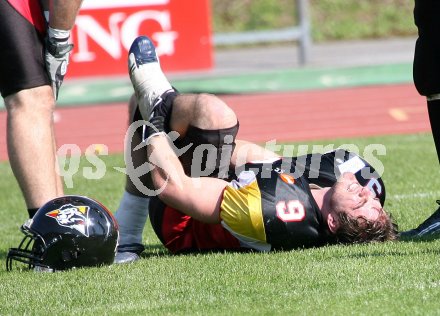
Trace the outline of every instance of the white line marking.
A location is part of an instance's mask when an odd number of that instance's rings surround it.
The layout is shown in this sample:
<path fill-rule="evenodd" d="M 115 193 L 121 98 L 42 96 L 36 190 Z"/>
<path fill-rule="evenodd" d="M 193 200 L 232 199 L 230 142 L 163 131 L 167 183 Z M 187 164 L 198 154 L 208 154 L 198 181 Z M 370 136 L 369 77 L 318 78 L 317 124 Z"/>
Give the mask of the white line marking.
<path fill-rule="evenodd" d="M 429 192 L 423 192 L 408 194 L 396 194 L 388 195 L 387 198 L 390 198 L 400 200 L 414 198 L 420 198 L 433 197 L 439 199 L 440 199 L 440 191 L 433 191 Z"/>

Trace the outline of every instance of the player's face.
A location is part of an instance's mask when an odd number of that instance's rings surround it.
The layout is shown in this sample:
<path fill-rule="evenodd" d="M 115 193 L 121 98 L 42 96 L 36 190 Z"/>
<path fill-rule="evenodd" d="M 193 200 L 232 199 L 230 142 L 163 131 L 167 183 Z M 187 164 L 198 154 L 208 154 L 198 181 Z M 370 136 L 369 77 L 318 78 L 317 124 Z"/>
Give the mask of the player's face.
<path fill-rule="evenodd" d="M 375 221 L 383 211 L 382 207 L 378 198 L 366 187 L 361 186 L 353 173 L 344 173 L 333 188 L 333 193 L 331 197 L 333 207 L 335 211 L 348 213 L 351 217 L 363 217 L 370 221 Z"/>

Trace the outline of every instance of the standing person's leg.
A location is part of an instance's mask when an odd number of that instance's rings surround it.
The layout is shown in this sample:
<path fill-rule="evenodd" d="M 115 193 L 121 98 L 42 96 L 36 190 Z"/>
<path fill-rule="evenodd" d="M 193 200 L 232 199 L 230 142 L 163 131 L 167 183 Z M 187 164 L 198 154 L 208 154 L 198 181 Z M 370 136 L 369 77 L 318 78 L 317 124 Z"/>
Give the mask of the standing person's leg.
<path fill-rule="evenodd" d="M 440 1 L 436 0 L 415 0 L 414 15 L 415 23 L 418 29 L 418 38 L 416 44 L 414 57 L 413 72 L 414 82 L 417 89 L 420 94 L 427 97 L 427 104 L 430 123 L 439 161 L 440 161 L 440 32 Z M 408 231 L 403 232 L 399 235 L 404 238 L 424 237 L 434 234 L 438 234 L 438 224 L 440 220 L 440 206 L 428 219 L 427 219 L 416 228 Z M 437 200 L 437 204 L 440 204 L 440 200 Z"/>
<path fill-rule="evenodd" d="M 427 103 L 432 132 L 439 159 L 440 161 L 440 32 L 440 1 L 436 0 L 415 0 L 414 17 L 415 23 L 418 28 L 418 32 L 419 36 L 416 43 L 414 58 L 413 73 L 415 86 L 420 94 L 427 97 Z"/>
<path fill-rule="evenodd" d="M 10 164 L 24 196 L 30 217 L 33 216 L 32 211 L 37 209 L 50 200 L 63 194 L 63 189 L 60 177 L 56 170 L 57 166 L 53 116 L 54 102 L 52 90 L 49 85 L 35 88 L 22 90 L 4 98 L 7 111 L 7 145 Z"/>
<path fill-rule="evenodd" d="M 55 102 L 46 71 L 43 53 L 43 35 L 39 33 L 33 25 L 21 15 L 6 1 L 0 1 L 0 40 L 2 44 L 0 48 L 0 89 L 7 111 L 7 141 L 10 164 L 24 197 L 30 217 L 47 201 L 63 194 L 63 187 L 59 176 L 56 171 L 56 152 L 54 132 L 53 113 Z"/>

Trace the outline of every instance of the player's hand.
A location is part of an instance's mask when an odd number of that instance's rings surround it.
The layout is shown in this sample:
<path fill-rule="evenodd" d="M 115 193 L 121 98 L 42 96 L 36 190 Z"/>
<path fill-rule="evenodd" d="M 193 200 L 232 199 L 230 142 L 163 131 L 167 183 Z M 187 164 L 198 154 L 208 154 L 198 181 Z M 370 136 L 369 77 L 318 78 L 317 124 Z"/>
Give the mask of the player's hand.
<path fill-rule="evenodd" d="M 56 40 L 48 37 L 46 39 L 45 56 L 46 68 L 51 81 L 51 83 L 55 99 L 57 99 L 59 90 L 65 76 L 69 62 L 70 51 L 71 52 L 73 48 L 73 44 L 65 43 L 61 44 L 56 42 Z"/>

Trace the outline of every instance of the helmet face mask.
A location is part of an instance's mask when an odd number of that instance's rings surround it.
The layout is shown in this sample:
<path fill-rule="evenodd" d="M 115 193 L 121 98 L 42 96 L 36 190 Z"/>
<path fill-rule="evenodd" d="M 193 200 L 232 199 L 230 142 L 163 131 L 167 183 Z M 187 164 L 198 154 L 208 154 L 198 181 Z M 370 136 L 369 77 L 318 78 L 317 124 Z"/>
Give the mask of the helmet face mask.
<path fill-rule="evenodd" d="M 14 260 L 22 263 L 24 267 L 30 269 L 34 267 L 41 261 L 44 242 L 38 234 L 29 232 L 29 222 L 32 220 L 28 220 L 25 224 L 22 225 L 20 229 L 24 235 L 25 235 L 17 248 L 10 248 L 7 259 L 6 263 L 8 271 L 12 270 L 12 265 Z"/>
<path fill-rule="evenodd" d="M 107 265 L 112 264 L 116 251 L 118 236 L 118 226 L 112 214 L 100 203 L 86 197 L 78 196 L 66 196 L 50 201 L 40 208 L 33 218 L 20 227 L 25 236 L 18 248 L 11 248 L 7 257 L 7 270 L 12 270 L 13 261 L 21 262 L 29 269 L 34 269 L 38 271 L 56 271 L 84 267 Z"/>

